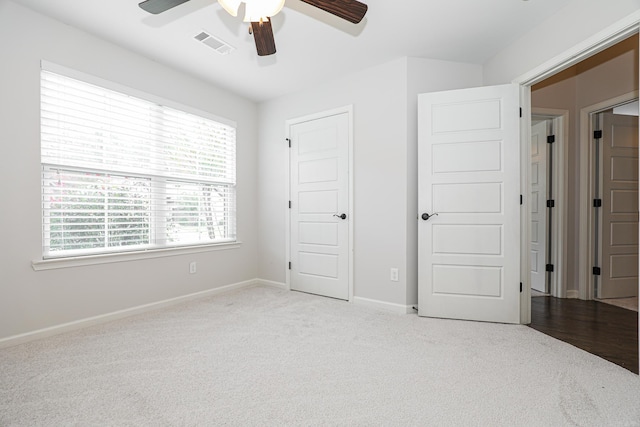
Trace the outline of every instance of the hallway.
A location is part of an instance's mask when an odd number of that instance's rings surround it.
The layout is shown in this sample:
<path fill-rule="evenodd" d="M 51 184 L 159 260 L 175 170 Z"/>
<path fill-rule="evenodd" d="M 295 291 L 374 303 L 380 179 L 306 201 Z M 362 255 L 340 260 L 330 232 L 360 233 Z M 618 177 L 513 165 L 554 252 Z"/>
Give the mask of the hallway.
<path fill-rule="evenodd" d="M 539 331 L 601 357 L 638 374 L 638 312 L 595 301 L 587 301 L 576 299 L 562 299 L 551 297 L 535 297 L 531 299 L 532 322 L 529 326 Z"/>

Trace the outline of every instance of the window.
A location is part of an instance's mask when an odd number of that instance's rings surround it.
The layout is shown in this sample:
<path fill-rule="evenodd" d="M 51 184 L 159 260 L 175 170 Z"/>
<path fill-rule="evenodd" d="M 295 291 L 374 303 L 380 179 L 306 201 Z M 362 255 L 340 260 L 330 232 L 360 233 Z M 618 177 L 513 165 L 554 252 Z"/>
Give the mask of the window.
<path fill-rule="evenodd" d="M 41 143 L 43 234 L 43 259 L 52 258 L 228 242 L 235 241 L 235 127 L 206 118 L 64 76 L 43 69 L 41 73 Z"/>

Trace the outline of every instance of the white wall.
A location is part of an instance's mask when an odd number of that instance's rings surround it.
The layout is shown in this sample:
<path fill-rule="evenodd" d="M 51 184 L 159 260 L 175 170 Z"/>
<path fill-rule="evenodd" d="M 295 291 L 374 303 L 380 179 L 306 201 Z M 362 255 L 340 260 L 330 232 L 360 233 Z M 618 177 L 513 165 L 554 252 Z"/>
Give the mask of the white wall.
<path fill-rule="evenodd" d="M 261 255 L 259 273 L 261 278 L 278 282 L 285 282 L 285 223 L 287 192 L 288 149 L 284 141 L 286 120 L 347 105 L 354 105 L 354 211 L 352 216 L 354 231 L 355 296 L 394 304 L 409 305 L 417 303 L 417 94 L 421 92 L 475 86 L 480 84 L 482 79 L 480 66 L 412 58 L 401 58 L 324 84 L 314 88 L 263 103 L 259 106 L 260 128 L 259 174 L 259 251 Z M 399 267 L 400 273 L 399 283 L 388 280 L 390 267 Z"/>
<path fill-rule="evenodd" d="M 257 107 L 254 103 L 184 75 L 6 0 L 0 0 L 0 236 L 2 244 L 0 251 L 0 339 L 85 318 L 252 279 L 257 277 L 257 223 L 255 218 L 257 169 Z M 244 244 L 238 249 L 127 262 L 34 272 L 30 261 L 41 258 L 40 154 L 39 149 L 39 75 L 41 58 L 46 60 L 236 121 L 238 126 L 237 142 L 238 152 L 238 237 Z M 188 263 L 193 260 L 198 262 L 198 272 L 194 275 L 188 275 Z"/>
<path fill-rule="evenodd" d="M 486 85 L 491 85 L 507 83 L 543 64 L 617 22 L 640 10 L 640 0 L 574 0 L 540 25 L 534 28 L 522 37 L 512 43 L 484 64 L 484 81 Z"/>
<path fill-rule="evenodd" d="M 351 217 L 354 228 L 355 249 L 354 258 L 356 280 L 353 292 L 358 296 L 400 304 L 404 304 L 406 277 L 404 262 L 406 258 L 405 232 L 406 216 L 406 105 L 405 101 L 406 61 L 397 60 L 306 91 L 261 104 L 259 108 L 260 126 L 259 171 L 259 249 L 261 256 L 259 274 L 262 279 L 285 282 L 285 220 L 287 193 L 288 148 L 285 143 L 285 120 L 352 104 L 354 113 L 354 211 Z M 400 267 L 400 281 L 396 283 L 389 281 L 389 267 Z"/>

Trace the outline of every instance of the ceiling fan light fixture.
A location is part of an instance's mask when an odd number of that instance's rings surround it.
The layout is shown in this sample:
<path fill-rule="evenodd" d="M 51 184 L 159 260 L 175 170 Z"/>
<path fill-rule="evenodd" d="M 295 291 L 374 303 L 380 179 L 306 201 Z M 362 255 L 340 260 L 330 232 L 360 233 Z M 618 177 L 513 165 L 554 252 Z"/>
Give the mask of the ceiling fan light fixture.
<path fill-rule="evenodd" d="M 218 0 L 218 2 L 227 12 L 233 16 L 237 16 L 240 3 L 245 3 L 245 13 L 244 22 L 257 22 L 264 21 L 280 12 L 284 5 L 285 0 Z"/>
<path fill-rule="evenodd" d="M 238 11 L 240 4 L 243 0 L 218 0 L 218 3 L 232 16 L 237 16 Z"/>
<path fill-rule="evenodd" d="M 249 31 L 253 36 L 258 56 L 272 55 L 276 53 L 275 41 L 271 22 L 271 18 L 281 11 L 286 0 L 216 0 L 231 16 L 237 16 L 241 3 L 245 3 L 245 15 L 244 22 L 251 22 Z M 352 23 L 357 24 L 363 19 L 368 9 L 367 5 L 357 0 L 299 0 Z M 191 0 L 145 0 L 138 4 L 144 10 L 150 13 L 158 14 Z M 195 38 L 208 44 L 219 45 L 213 40 L 207 43 L 206 34 L 202 33 Z"/>

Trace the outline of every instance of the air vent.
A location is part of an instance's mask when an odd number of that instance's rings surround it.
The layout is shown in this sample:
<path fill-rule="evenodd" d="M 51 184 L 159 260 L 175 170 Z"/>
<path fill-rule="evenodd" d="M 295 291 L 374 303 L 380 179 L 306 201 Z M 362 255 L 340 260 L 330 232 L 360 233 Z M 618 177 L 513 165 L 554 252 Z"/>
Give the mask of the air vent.
<path fill-rule="evenodd" d="M 211 48 L 221 55 L 226 55 L 235 50 L 235 48 L 222 40 L 204 31 L 202 31 L 193 37 L 198 41 Z"/>

